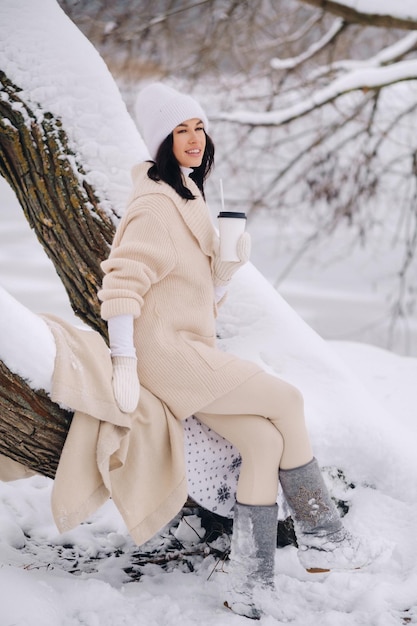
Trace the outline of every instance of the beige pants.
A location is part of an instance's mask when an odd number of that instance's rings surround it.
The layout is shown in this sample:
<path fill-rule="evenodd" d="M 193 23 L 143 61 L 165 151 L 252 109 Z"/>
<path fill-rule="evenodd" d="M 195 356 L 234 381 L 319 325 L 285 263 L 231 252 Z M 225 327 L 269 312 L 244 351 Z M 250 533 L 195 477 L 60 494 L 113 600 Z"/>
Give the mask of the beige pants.
<path fill-rule="evenodd" d="M 276 502 L 278 491 L 278 482 L 279 468 L 288 469 L 301 466 L 312 460 L 313 454 L 305 424 L 303 398 L 299 391 L 291 385 L 264 372 L 260 372 L 237 388 L 206 406 L 195 415 L 203 423 L 233 444 L 240 451 L 242 462 L 237 491 L 237 499 L 241 504 L 260 505 L 270 505 Z"/>

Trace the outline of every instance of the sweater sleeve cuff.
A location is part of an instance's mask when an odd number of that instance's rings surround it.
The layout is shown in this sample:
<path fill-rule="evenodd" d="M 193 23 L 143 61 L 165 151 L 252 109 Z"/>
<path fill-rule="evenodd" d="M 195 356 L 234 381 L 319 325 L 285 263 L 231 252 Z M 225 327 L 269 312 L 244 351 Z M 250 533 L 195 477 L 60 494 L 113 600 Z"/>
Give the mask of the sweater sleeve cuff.
<path fill-rule="evenodd" d="M 101 317 L 106 321 L 112 317 L 115 317 L 121 315 L 131 315 L 135 318 L 140 317 L 140 306 L 138 302 L 134 299 L 130 298 L 116 298 L 110 300 L 104 301 L 101 305 Z"/>

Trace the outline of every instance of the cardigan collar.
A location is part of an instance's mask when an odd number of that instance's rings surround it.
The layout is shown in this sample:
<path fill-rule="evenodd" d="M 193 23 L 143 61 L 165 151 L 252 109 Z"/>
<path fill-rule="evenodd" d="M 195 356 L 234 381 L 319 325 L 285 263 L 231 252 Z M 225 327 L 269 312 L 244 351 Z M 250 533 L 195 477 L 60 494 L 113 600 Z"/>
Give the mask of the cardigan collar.
<path fill-rule="evenodd" d="M 187 226 L 199 243 L 203 252 L 209 256 L 214 256 L 217 237 L 210 215 L 208 208 L 204 200 L 198 187 L 192 179 L 188 177 L 184 177 L 184 183 L 196 198 L 193 200 L 187 200 L 181 197 L 174 189 L 164 182 L 159 182 L 151 180 L 147 175 L 150 165 L 149 161 L 134 166 L 132 170 L 132 176 L 134 184 L 133 198 L 142 197 L 149 194 L 158 194 L 163 195 L 171 199 L 177 208 Z"/>

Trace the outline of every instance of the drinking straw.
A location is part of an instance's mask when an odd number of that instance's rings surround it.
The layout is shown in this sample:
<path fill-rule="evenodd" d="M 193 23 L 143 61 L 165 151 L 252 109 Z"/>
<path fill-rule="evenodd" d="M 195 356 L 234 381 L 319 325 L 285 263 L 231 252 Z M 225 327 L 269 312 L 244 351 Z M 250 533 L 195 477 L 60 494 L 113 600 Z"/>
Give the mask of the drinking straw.
<path fill-rule="evenodd" d="M 220 181 L 220 192 L 221 206 L 221 210 L 224 211 L 225 207 L 224 200 L 223 183 L 221 178 Z"/>

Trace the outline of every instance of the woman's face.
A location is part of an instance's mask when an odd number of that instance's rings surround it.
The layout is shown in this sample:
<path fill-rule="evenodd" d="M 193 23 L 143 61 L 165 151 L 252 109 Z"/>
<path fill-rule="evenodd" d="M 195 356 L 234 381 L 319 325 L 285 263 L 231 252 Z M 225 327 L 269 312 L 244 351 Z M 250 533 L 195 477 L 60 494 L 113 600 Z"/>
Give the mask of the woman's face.
<path fill-rule="evenodd" d="M 206 136 L 204 130 L 204 124 L 199 118 L 194 118 L 185 121 L 178 125 L 173 131 L 173 154 L 180 166 L 190 168 L 201 166 L 206 144 Z"/>

